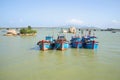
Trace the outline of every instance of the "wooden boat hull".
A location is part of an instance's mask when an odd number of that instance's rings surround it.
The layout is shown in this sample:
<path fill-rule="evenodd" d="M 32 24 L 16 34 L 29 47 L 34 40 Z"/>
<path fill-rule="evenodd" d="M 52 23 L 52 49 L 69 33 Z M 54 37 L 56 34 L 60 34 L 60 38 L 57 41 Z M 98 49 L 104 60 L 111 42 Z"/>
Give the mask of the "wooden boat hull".
<path fill-rule="evenodd" d="M 82 44 L 81 39 L 80 37 L 72 37 L 71 41 L 70 39 L 71 43 L 71 47 L 74 48 L 82 48 Z"/>
<path fill-rule="evenodd" d="M 39 46 L 41 51 L 42 49 L 43 51 L 52 49 L 52 47 L 50 43 L 41 43 Z"/>
<path fill-rule="evenodd" d="M 85 44 L 84 48 L 89 49 L 97 49 L 98 47 L 98 43 L 94 43 L 90 42 L 92 43 L 86 43 L 86 46 Z"/>
<path fill-rule="evenodd" d="M 40 50 L 46 51 L 45 50 L 53 49 L 54 47 L 53 43 L 54 45 L 54 40 L 52 36 L 47 36 L 46 35 L 45 40 L 42 40 L 37 43 L 38 46 L 39 44 Z"/>
<path fill-rule="evenodd" d="M 82 48 L 82 43 L 80 42 L 72 42 L 71 45 L 72 48 Z"/>
<path fill-rule="evenodd" d="M 58 50 L 65 50 L 69 48 L 69 44 L 67 43 L 55 43 L 55 48 Z"/>

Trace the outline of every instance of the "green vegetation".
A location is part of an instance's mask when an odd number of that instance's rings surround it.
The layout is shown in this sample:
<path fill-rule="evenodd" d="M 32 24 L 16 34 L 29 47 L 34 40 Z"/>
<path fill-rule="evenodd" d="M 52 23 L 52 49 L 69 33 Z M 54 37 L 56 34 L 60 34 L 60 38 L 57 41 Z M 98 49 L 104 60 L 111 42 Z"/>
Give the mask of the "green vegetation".
<path fill-rule="evenodd" d="M 30 26 L 27 27 L 29 28 L 24 28 L 20 29 L 20 34 L 34 34 L 38 32 L 36 30 L 32 30 L 32 27 Z"/>

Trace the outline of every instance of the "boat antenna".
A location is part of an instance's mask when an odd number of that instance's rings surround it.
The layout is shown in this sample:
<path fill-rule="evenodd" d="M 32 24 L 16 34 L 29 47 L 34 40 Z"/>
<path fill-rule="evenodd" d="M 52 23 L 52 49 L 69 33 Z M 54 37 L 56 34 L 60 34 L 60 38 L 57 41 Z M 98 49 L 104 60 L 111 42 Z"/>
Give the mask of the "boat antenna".
<path fill-rule="evenodd" d="M 54 37 L 54 27 L 53 30 L 53 36 L 51 37 Z"/>
<path fill-rule="evenodd" d="M 91 36 L 91 30 L 88 31 L 88 36 Z"/>
<path fill-rule="evenodd" d="M 84 33 L 82 29 L 81 31 L 81 35 L 83 36 L 83 32 Z"/>

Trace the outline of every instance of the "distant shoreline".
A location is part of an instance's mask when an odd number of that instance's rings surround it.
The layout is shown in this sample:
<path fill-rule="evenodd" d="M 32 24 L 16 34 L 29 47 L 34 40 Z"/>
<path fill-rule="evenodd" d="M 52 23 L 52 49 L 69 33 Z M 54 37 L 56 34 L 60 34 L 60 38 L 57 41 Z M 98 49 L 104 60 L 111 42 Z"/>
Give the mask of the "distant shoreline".
<path fill-rule="evenodd" d="M 96 29 L 94 30 L 107 31 L 117 31 L 118 32 L 119 31 L 120 33 L 120 29 L 118 28 L 108 28 L 104 29 L 95 27 L 76 27 L 76 29 L 80 29 L 84 30 L 89 29 L 93 30 Z M 60 29 L 64 28 L 62 29 L 67 29 L 71 27 L 32 27 L 33 29 L 37 29 L 48 28 L 52 29 L 56 28 Z M 25 27 L 3 27 L 5 28 L 1 27 L 0 28 L 1 29 L 16 29 L 27 28 Z"/>

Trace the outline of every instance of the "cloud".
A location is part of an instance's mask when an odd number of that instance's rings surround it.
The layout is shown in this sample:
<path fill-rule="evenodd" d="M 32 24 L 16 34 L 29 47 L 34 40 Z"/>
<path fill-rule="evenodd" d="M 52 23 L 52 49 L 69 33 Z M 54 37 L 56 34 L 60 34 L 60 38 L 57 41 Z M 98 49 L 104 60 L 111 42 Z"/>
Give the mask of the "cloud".
<path fill-rule="evenodd" d="M 116 24 L 120 24 L 120 20 L 112 20 L 112 23 Z"/>
<path fill-rule="evenodd" d="M 70 19 L 72 20 L 68 20 L 67 23 L 74 24 L 83 24 L 83 21 L 75 19 Z"/>

